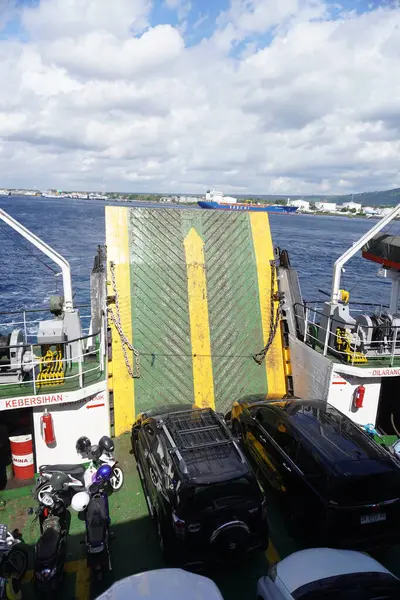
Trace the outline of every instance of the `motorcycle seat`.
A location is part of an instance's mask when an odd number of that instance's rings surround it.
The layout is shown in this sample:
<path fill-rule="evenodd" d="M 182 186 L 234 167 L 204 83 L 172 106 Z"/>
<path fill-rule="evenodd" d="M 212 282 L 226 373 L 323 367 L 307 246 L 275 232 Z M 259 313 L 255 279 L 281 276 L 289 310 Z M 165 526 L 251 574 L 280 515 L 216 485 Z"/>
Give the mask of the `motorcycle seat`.
<path fill-rule="evenodd" d="M 46 473 L 50 474 L 56 472 L 61 472 L 69 474 L 73 476 L 80 476 L 84 474 L 86 469 L 83 465 L 77 464 L 70 464 L 72 465 L 64 464 L 58 465 L 44 465 L 39 467 L 39 472 Z"/>
<path fill-rule="evenodd" d="M 60 534 L 55 531 L 53 528 L 47 528 L 37 542 L 36 547 L 36 559 L 41 562 L 45 563 L 50 561 L 54 559 L 57 553 L 59 543 L 60 539 Z"/>
<path fill-rule="evenodd" d="M 105 501 L 101 496 L 92 498 L 88 506 L 86 515 L 87 527 L 87 537 L 89 544 L 94 545 L 102 544 L 105 538 L 108 522 L 108 518 L 105 505 Z"/>

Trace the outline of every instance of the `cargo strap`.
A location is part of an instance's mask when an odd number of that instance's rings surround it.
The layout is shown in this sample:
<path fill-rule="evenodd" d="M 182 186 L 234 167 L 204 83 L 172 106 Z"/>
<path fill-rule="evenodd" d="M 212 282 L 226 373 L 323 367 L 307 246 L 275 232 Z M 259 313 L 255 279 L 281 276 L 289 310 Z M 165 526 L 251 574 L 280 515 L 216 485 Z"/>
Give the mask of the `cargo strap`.
<path fill-rule="evenodd" d="M 276 270 L 276 264 L 274 260 L 270 260 L 271 274 L 271 292 L 270 303 L 271 307 L 270 318 L 270 329 L 267 342 L 263 350 L 253 356 L 253 358 L 257 364 L 261 365 L 266 356 L 268 351 L 274 340 L 278 327 L 281 315 L 283 300 L 283 295 L 274 291 Z M 275 312 L 274 309 L 274 303 L 279 302 Z"/>
<path fill-rule="evenodd" d="M 122 328 L 119 304 L 119 297 L 116 284 L 115 275 L 115 264 L 110 261 L 110 269 L 112 285 L 115 298 L 115 302 L 116 314 L 110 306 L 108 306 L 108 312 L 110 319 L 114 325 L 120 337 L 126 365 L 129 375 L 133 378 L 140 378 L 140 355 L 139 350 L 135 349 L 124 333 Z M 134 369 L 133 369 L 129 359 L 127 349 L 134 353 Z"/>

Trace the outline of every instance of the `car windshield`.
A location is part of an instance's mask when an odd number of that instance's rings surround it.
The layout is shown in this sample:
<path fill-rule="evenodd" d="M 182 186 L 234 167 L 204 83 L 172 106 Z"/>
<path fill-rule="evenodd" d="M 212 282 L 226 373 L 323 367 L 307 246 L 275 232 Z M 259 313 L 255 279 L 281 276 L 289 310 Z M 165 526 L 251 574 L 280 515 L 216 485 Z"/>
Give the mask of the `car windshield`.
<path fill-rule="evenodd" d="M 390 574 L 380 573 L 357 573 L 333 577 L 313 582 L 295 590 L 292 595 L 295 600 L 399 600 L 400 596 L 400 581 Z"/>

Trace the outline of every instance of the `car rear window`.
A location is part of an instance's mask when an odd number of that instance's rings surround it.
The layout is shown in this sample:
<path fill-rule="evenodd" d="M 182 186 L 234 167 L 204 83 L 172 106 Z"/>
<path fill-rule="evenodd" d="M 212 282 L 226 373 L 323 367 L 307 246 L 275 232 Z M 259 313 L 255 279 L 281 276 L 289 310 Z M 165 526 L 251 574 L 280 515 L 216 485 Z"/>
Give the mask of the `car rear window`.
<path fill-rule="evenodd" d="M 191 491 L 191 504 L 193 508 L 221 508 L 225 506 L 233 505 L 248 499 L 256 500 L 261 499 L 261 493 L 256 482 L 250 479 L 244 477 L 226 482 L 194 487 Z"/>
<path fill-rule="evenodd" d="M 382 502 L 395 499 L 400 497 L 400 472 L 390 471 L 386 473 L 377 474 L 373 472 L 366 475 L 350 476 L 342 476 L 331 478 L 330 483 L 330 498 L 341 505 L 367 504 L 372 503 Z"/>

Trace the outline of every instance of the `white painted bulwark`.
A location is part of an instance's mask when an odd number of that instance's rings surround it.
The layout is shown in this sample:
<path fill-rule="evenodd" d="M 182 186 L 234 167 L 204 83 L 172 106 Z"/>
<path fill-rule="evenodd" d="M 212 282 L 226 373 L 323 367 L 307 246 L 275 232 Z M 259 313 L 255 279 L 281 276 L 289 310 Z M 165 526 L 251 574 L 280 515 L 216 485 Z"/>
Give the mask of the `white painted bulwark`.
<path fill-rule="evenodd" d="M 4 410 L 11 410 L 21 408 L 43 406 L 50 407 L 51 405 L 62 404 L 80 401 L 84 397 L 95 394 L 104 388 L 105 383 L 103 381 L 88 387 L 79 389 L 75 391 L 46 394 L 41 394 L 33 396 L 23 396 L 14 398 L 0 399 L 0 412 Z"/>
<path fill-rule="evenodd" d="M 42 464 L 69 463 L 81 463 L 85 461 L 76 452 L 75 445 L 78 438 L 85 435 L 95 444 L 104 435 L 110 435 L 109 401 L 108 392 L 103 381 L 103 390 L 81 400 L 68 403 L 64 402 L 53 405 L 37 406 L 33 409 L 36 467 Z M 43 440 L 41 429 L 41 418 L 46 408 L 52 416 L 56 442 L 54 447 L 48 447 Z"/>
<path fill-rule="evenodd" d="M 381 379 L 364 378 L 355 377 L 346 373 L 340 373 L 334 370 L 332 374 L 327 401 L 358 424 L 365 425 L 370 423 L 375 424 L 377 415 L 381 385 Z M 356 409 L 353 406 L 353 401 L 356 388 L 361 385 L 365 386 L 365 394 L 362 408 Z M 333 368 L 341 366 L 336 364 Z"/>

